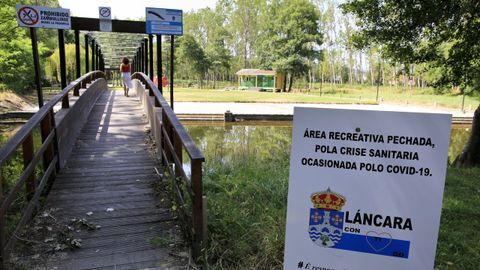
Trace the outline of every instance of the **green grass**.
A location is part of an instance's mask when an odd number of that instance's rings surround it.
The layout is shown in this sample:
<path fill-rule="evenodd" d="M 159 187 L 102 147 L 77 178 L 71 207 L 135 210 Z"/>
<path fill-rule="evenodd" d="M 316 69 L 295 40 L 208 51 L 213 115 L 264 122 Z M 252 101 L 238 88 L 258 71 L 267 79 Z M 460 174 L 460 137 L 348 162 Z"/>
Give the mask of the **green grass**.
<path fill-rule="evenodd" d="M 218 160 L 209 163 L 205 171 L 204 189 L 208 200 L 208 210 L 209 242 L 206 251 L 206 258 L 214 269 L 280 269 L 283 261 L 284 236 L 286 213 L 287 180 L 288 174 L 288 155 L 278 153 L 268 158 L 263 159 L 253 156 L 237 158 L 228 163 L 223 163 Z"/>
<path fill-rule="evenodd" d="M 436 262 L 436 269 L 443 270 L 474 270 L 479 268 L 480 262 L 480 188 L 479 184 L 480 176 L 480 169 L 460 169 L 448 168 L 447 177 L 444 196 L 440 230 L 437 249 Z"/>
<path fill-rule="evenodd" d="M 235 90 L 215 89 L 175 88 L 175 100 L 189 102 L 261 102 L 284 103 L 328 103 L 349 104 L 353 103 L 358 104 L 376 104 L 376 88 L 370 86 L 352 85 L 339 85 L 335 87 L 328 85 L 323 88 L 321 96 L 318 88 L 309 92 L 305 90 L 295 90 L 289 93 L 279 93 Z M 430 88 L 420 88 L 406 89 L 382 86 L 379 90 L 379 103 L 403 104 L 461 109 L 463 96 L 457 93 L 435 94 L 434 89 Z M 464 110 L 474 110 L 478 105 L 480 99 L 476 96 L 465 96 Z M 164 92 L 167 99 L 169 95 L 168 87 Z"/>
<path fill-rule="evenodd" d="M 235 158 L 231 158 L 229 162 L 222 162 L 218 159 L 210 160 L 206 163 L 204 184 L 209 206 L 209 241 L 206 256 L 213 269 L 281 269 L 283 260 L 285 218 L 287 197 L 288 155 L 285 151 L 262 157 L 251 155 Z M 478 184 L 480 177 L 480 169 L 460 169 L 448 168 L 437 253 L 435 266 L 437 270 L 477 270 L 480 263 L 480 195 L 480 188 Z"/>

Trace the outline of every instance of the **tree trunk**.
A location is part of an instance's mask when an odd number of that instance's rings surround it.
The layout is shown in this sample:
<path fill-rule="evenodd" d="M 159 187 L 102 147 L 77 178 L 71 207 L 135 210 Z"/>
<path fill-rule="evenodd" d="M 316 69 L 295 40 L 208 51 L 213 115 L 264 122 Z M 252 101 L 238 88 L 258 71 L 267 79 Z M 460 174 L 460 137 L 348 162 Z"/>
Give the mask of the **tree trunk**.
<path fill-rule="evenodd" d="M 216 89 L 216 79 L 215 70 L 213 73 L 213 89 Z"/>
<path fill-rule="evenodd" d="M 457 156 L 452 165 L 458 168 L 480 167 L 480 105 L 475 111 L 473 120 L 472 124 L 471 133 L 468 141 L 464 147 L 461 154 Z"/>
<path fill-rule="evenodd" d="M 291 92 L 292 91 L 293 79 L 293 75 L 290 75 L 289 82 L 289 88 L 288 92 Z"/>
<path fill-rule="evenodd" d="M 322 96 L 322 89 L 324 81 L 324 78 L 323 65 L 320 65 L 321 71 L 321 75 L 320 88 L 319 93 L 320 91 L 320 96 Z"/>

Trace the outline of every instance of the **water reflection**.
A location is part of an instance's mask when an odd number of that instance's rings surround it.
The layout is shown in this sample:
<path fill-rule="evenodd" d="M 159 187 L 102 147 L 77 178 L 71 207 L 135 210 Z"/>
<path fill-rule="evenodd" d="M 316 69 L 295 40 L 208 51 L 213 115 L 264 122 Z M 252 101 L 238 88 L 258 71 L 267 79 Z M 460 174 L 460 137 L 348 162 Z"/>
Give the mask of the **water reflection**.
<path fill-rule="evenodd" d="M 212 161 L 224 163 L 236 158 L 241 158 L 247 155 L 256 155 L 260 158 L 270 156 L 283 151 L 290 152 L 292 127 L 291 122 L 254 122 L 232 123 L 200 122 L 185 122 L 184 125 L 197 145 L 205 155 L 207 162 Z M 451 163 L 462 150 L 468 139 L 470 131 L 470 126 L 466 125 L 452 125 L 449 153 L 449 162 Z"/>
<path fill-rule="evenodd" d="M 234 158 L 240 158 L 250 154 L 262 157 L 274 155 L 280 151 L 290 151 L 291 137 L 291 133 L 292 127 L 290 122 L 276 121 L 278 122 L 250 122 L 236 123 L 210 122 L 185 122 L 183 123 L 196 143 L 203 152 L 207 160 L 216 160 L 222 162 L 227 162 Z M 452 125 L 449 152 L 449 162 L 451 163 L 462 150 L 468 139 L 470 132 L 470 125 Z M 0 125 L 0 148 L 11 137 L 20 126 L 16 125 Z"/>

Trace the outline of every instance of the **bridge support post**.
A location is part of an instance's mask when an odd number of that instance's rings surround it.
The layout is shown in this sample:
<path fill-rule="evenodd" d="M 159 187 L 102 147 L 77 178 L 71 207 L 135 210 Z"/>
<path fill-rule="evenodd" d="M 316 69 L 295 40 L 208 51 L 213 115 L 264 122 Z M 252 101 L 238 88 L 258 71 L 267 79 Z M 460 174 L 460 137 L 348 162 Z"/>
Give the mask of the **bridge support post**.
<path fill-rule="evenodd" d="M 45 141 L 51 132 L 53 128 L 52 122 L 53 114 L 52 116 L 53 112 L 51 109 L 50 111 L 44 118 L 41 122 L 41 134 L 42 142 L 46 142 Z M 53 145 L 57 142 L 52 142 L 48 147 L 44 154 L 43 166 L 45 170 L 47 169 L 51 161 L 53 160 L 55 152 L 54 146 Z"/>
<path fill-rule="evenodd" d="M 95 70 L 99 70 L 99 56 L 100 52 L 99 45 L 100 44 L 96 43 L 96 55 L 95 66 Z"/>
<path fill-rule="evenodd" d="M 7 255 L 7 253 L 4 247 L 7 243 L 5 235 L 5 216 L 3 215 L 1 216 L 0 217 L 0 269 L 5 269 L 5 263 Z M 3 193 L 1 197 L 1 198 L 3 202 Z"/>
<path fill-rule="evenodd" d="M 95 69 L 95 41 L 92 37 L 91 43 L 92 55 L 91 71 L 94 71 Z"/>
<path fill-rule="evenodd" d="M 85 74 L 89 72 L 89 39 L 88 35 L 86 35 L 84 36 L 85 42 L 85 69 L 86 67 L 85 71 Z"/>
<path fill-rule="evenodd" d="M 171 35 L 171 42 L 170 63 L 170 106 L 172 110 L 173 112 L 174 110 L 174 98 L 173 94 L 174 80 L 174 35 Z"/>
<path fill-rule="evenodd" d="M 33 159 L 34 153 L 34 146 L 32 134 L 29 134 L 25 140 L 24 141 L 22 147 L 23 154 L 24 170 L 28 166 Z M 30 201 L 34 194 L 36 185 L 35 182 L 35 171 L 34 169 L 27 178 L 25 182 L 26 196 L 27 200 Z"/>
<path fill-rule="evenodd" d="M 40 68 L 38 50 L 37 40 L 36 33 L 36 29 L 34 28 L 30 28 L 30 32 L 32 47 L 33 58 L 34 66 L 35 78 L 35 82 L 37 90 L 37 94 L 39 107 L 40 108 L 44 105 L 43 99 L 43 94 L 41 86 L 40 72 Z"/>
<path fill-rule="evenodd" d="M 65 48 L 64 35 L 64 30 L 62 29 L 58 29 L 58 35 L 60 63 L 61 83 L 61 88 L 62 90 L 67 86 L 66 69 Z M 69 108 L 69 104 L 68 95 L 66 95 L 62 100 L 62 108 Z"/>
<path fill-rule="evenodd" d="M 157 40 L 157 44 L 156 48 L 157 52 L 157 75 L 158 89 L 159 89 L 161 94 L 163 95 L 163 85 L 162 80 L 163 76 L 162 63 L 162 36 L 160 35 L 156 35 Z"/>
<path fill-rule="evenodd" d="M 79 78 L 81 75 L 81 70 L 80 50 L 80 33 L 79 29 L 74 31 L 75 35 L 75 50 L 76 68 L 76 78 Z"/>
<path fill-rule="evenodd" d="M 153 35 L 151 34 L 149 34 L 149 77 L 152 82 L 154 81 L 154 75 L 153 58 Z"/>
<path fill-rule="evenodd" d="M 144 41 L 145 42 L 144 49 L 144 73 L 147 74 L 148 72 L 148 51 L 149 43 L 147 38 L 145 38 Z"/>
<path fill-rule="evenodd" d="M 141 44 L 140 53 L 140 67 L 139 71 L 142 72 L 144 72 L 144 49 L 145 45 L 143 41 Z"/>
<path fill-rule="evenodd" d="M 193 242 L 193 255 L 195 259 L 201 256 L 201 252 L 205 242 L 205 238 L 204 231 L 205 230 L 203 213 L 204 213 L 203 201 L 204 199 L 202 195 L 203 194 L 202 181 L 202 161 L 198 160 L 191 160 L 191 176 L 192 188 L 194 193 L 193 214 L 193 224 L 195 232 Z"/>

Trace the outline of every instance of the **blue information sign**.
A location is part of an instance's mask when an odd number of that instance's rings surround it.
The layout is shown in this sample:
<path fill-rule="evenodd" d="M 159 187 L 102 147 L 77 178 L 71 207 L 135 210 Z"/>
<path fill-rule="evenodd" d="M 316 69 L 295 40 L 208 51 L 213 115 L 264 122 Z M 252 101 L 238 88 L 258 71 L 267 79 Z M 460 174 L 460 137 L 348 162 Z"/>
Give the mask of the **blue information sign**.
<path fill-rule="evenodd" d="M 170 9 L 156 8 L 146 8 L 146 32 L 149 34 L 174 35 L 183 35 L 183 11 L 181 10 Z"/>

